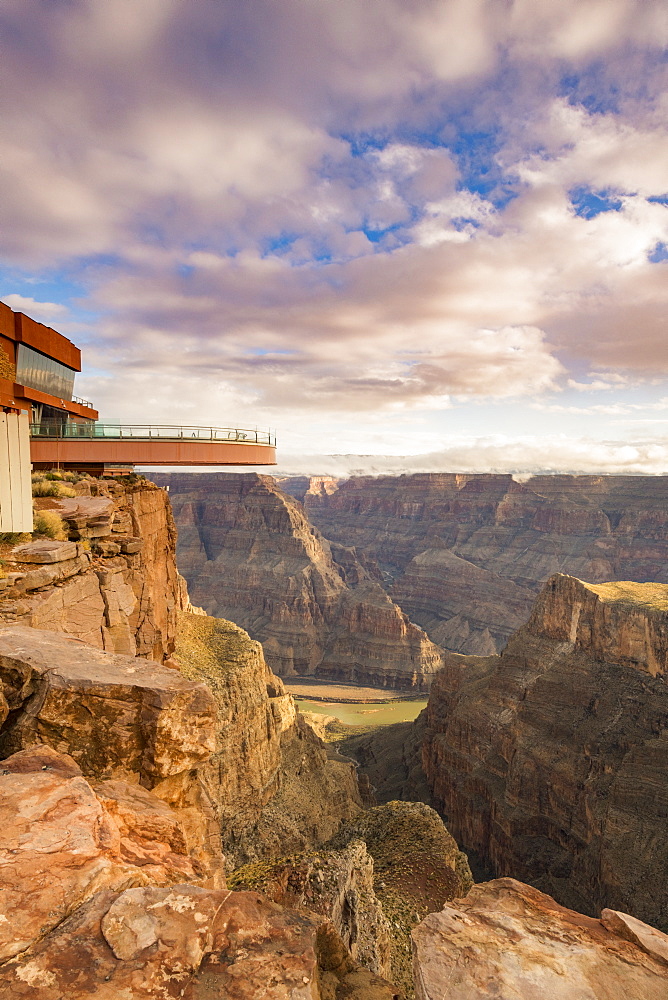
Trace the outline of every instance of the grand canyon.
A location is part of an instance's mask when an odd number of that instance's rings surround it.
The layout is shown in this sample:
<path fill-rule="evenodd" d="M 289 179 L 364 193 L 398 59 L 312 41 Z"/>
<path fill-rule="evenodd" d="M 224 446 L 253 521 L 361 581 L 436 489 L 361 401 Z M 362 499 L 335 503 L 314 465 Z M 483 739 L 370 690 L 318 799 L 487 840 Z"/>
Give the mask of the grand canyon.
<path fill-rule="evenodd" d="M 118 482 L 79 477 L 68 497 L 35 498 L 35 505 L 61 516 L 68 538 L 5 544 L 0 613 L 0 679 L 2 687 L 0 806 L 6 821 L 0 996 L 59 1000 L 61 995 L 148 998 L 165 982 L 168 996 L 333 1000 L 490 996 L 490 975 L 524 998 L 522 982 L 539 982 L 549 996 L 605 998 L 620 987 L 630 996 L 660 1000 L 668 991 L 668 906 L 665 844 L 668 627 L 663 480 L 557 478 L 517 483 L 508 476 L 419 476 L 347 481 L 276 479 L 258 474 L 171 474 Z M 376 687 L 391 696 L 429 691 L 427 707 L 415 720 L 323 741 L 324 723 L 299 711 L 285 685 L 296 678 Z M 477 957 L 462 967 L 461 948 Z"/>

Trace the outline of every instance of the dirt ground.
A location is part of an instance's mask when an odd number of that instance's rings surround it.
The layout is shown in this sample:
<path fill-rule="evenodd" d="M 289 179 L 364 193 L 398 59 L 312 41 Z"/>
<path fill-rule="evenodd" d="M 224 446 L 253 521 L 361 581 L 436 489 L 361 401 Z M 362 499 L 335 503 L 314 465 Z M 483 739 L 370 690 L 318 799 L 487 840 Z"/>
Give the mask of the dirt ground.
<path fill-rule="evenodd" d="M 351 685 L 341 685 L 333 682 L 311 677 L 289 677 L 282 678 L 286 689 L 294 696 L 302 699 L 328 702 L 351 703 L 377 703 L 421 699 L 427 697 L 423 694 L 412 696 L 382 688 L 366 687 Z"/>

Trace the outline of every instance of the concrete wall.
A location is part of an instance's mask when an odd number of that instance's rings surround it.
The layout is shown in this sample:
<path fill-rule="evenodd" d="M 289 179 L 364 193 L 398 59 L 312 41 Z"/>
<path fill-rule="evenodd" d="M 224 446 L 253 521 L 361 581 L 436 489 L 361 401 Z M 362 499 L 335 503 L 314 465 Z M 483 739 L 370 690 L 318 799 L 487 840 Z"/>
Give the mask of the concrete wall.
<path fill-rule="evenodd" d="M 33 524 L 31 486 L 31 470 L 29 424 L 28 414 L 8 413 L 0 412 L 0 532 L 32 532 Z"/>

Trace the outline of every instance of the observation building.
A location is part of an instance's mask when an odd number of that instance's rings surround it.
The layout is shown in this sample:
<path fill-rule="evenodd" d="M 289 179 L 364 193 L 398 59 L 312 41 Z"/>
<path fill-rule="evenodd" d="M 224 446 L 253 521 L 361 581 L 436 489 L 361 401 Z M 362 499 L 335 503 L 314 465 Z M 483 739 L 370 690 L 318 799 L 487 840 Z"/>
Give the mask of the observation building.
<path fill-rule="evenodd" d="M 129 425 L 101 423 L 93 404 L 74 395 L 75 374 L 81 370 L 81 351 L 63 335 L 0 302 L 0 531 L 32 531 L 31 469 L 62 469 L 98 475 L 125 475 L 136 466 L 176 466 L 275 465 L 275 439 L 270 432 L 237 428 L 151 425 Z"/>

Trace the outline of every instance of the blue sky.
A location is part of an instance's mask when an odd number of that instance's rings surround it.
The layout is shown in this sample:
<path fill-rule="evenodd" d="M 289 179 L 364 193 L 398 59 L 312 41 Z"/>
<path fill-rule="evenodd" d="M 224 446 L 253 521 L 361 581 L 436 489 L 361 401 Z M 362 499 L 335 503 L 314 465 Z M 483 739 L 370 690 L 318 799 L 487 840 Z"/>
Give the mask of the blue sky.
<path fill-rule="evenodd" d="M 69 335 L 84 347 L 86 368 L 76 392 L 99 403 L 101 414 L 131 420 L 270 427 L 278 432 L 282 469 L 307 472 L 439 469 L 667 473 L 668 162 L 666 64 L 668 8 L 658 0 L 355 0 L 234 0 L 222 5 L 203 0 L 70 0 L 66 3 L 6 0 L 0 9 L 0 82 L 7 111 L 1 141 L 0 298 Z"/>

